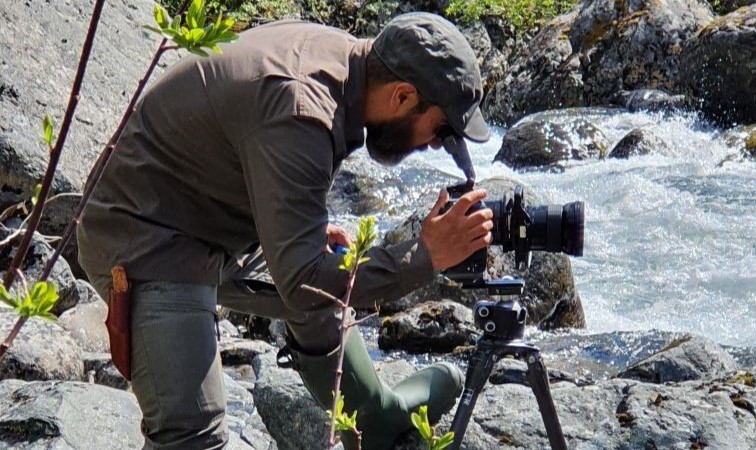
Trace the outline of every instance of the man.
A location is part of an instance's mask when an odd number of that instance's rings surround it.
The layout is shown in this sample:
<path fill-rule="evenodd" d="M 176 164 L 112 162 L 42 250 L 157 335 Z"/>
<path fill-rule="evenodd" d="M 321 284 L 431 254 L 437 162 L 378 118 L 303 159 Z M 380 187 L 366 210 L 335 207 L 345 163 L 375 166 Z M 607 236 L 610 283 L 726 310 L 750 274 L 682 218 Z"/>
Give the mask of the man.
<path fill-rule="evenodd" d="M 338 270 L 341 257 L 326 250 L 329 245 L 351 243 L 345 231 L 328 224 L 326 193 L 342 160 L 365 143 L 372 158 L 393 165 L 417 148 L 440 147 L 439 132 L 446 127 L 472 140 L 485 141 L 490 135 L 478 108 L 482 93 L 479 71 L 473 50 L 455 27 L 437 15 L 414 13 L 395 17 L 374 41 L 357 39 L 337 29 L 294 21 L 275 22 L 243 33 L 239 41 L 224 48 L 224 54 L 206 59 L 186 58 L 165 73 L 145 95 L 128 124 L 78 227 L 81 264 L 99 293 L 106 299 L 112 266 L 123 265 L 132 283 L 131 373 L 133 390 L 141 406 L 146 449 L 221 449 L 227 441 L 224 386 L 214 330 L 216 305 L 286 321 L 293 363 L 308 389 L 323 407 L 330 408 L 339 341 L 339 310 L 327 299 L 300 288 L 304 283 L 341 297 L 345 290 L 347 274 Z M 468 207 L 486 195 L 479 190 L 466 195 L 442 216 L 438 213 L 449 197 L 443 192 L 422 225 L 421 238 L 369 252 L 370 261 L 361 266 L 351 300 L 353 306 L 366 307 L 403 296 L 491 242 L 491 210 L 485 209 L 466 216 Z M 460 370 L 450 364 L 436 364 L 420 371 L 391 389 L 379 383 L 359 332 L 353 329 L 346 338 L 342 387 L 348 411 L 357 410 L 363 450 L 389 448 L 396 437 L 411 427 L 410 413 L 427 403 L 432 421 L 451 409 L 462 385 Z M 354 437 L 345 433 L 342 437 L 348 450 L 355 447 Z M 261 281 L 270 276 L 276 286 Z"/>

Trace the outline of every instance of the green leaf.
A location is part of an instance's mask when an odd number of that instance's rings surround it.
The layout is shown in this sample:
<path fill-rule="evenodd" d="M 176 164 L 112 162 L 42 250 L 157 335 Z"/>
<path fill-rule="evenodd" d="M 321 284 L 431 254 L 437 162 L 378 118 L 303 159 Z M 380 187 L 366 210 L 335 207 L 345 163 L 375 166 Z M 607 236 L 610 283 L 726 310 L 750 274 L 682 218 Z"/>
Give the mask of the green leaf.
<path fill-rule="evenodd" d="M 455 432 L 448 432 L 436 441 L 434 450 L 442 450 L 452 444 L 454 440 Z"/>
<path fill-rule="evenodd" d="M 0 285 L 0 301 L 1 301 L 5 304 L 15 309 L 17 309 L 19 305 L 17 300 L 13 299 L 10 294 L 3 285 Z"/>
<path fill-rule="evenodd" d="M 53 144 L 53 124 L 52 120 L 49 115 L 46 114 L 43 119 L 43 139 L 46 144 L 51 148 Z"/>
<path fill-rule="evenodd" d="M 170 18 L 165 9 L 161 6 L 156 4 L 154 7 L 153 12 L 154 18 L 156 23 L 160 28 L 164 28 L 168 27 L 170 22 Z"/>
<path fill-rule="evenodd" d="M 42 186 L 43 185 L 38 183 L 35 186 L 32 198 L 31 197 L 31 202 L 33 206 L 36 206 L 40 194 L 41 192 Z"/>

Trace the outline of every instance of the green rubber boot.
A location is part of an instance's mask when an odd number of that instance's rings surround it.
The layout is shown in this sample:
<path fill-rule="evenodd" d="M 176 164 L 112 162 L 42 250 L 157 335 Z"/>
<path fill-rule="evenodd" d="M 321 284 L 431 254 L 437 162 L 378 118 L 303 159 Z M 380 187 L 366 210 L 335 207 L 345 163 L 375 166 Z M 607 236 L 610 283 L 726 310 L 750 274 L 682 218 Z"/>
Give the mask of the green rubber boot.
<path fill-rule="evenodd" d="M 457 367 L 447 363 L 436 363 L 413 374 L 392 388 L 387 387 L 378 378 L 360 332 L 353 328 L 348 331 L 346 339 L 341 388 L 345 403 L 344 410 L 350 414 L 357 410 L 357 427 L 362 433 L 361 450 L 389 450 L 398 436 L 412 428 L 411 413 L 416 412 L 421 405 L 427 405 L 429 421 L 436 422 L 454 406 L 456 398 L 460 395 L 463 385 L 462 374 Z M 292 348 L 291 352 L 294 363 L 306 387 L 320 405 L 327 410 L 332 409 L 334 381 L 338 358 L 338 349 L 322 356 L 312 356 Z M 345 450 L 357 449 L 356 437 L 353 433 L 343 432 L 341 437 Z"/>

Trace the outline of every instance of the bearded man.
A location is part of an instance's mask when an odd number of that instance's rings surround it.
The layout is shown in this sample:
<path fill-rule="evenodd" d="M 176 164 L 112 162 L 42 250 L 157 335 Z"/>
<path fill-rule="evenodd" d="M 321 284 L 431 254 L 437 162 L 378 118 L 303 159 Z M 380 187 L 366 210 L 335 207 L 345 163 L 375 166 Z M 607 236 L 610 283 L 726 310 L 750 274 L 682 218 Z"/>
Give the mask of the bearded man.
<path fill-rule="evenodd" d="M 148 449 L 217 449 L 227 445 L 226 401 L 215 329 L 216 305 L 285 321 L 292 361 L 310 392 L 323 408 L 330 408 L 340 335 L 340 310 L 330 300 L 301 288 L 303 283 L 340 297 L 345 291 L 348 274 L 338 269 L 342 259 L 328 248 L 352 243 L 346 231 L 330 224 L 325 198 L 342 160 L 364 144 L 373 160 L 394 165 L 415 150 L 440 147 L 439 134 L 449 131 L 481 143 L 490 136 L 479 109 L 483 89 L 475 55 L 462 34 L 444 18 L 426 13 L 411 13 L 395 17 L 375 39 L 358 39 L 338 29 L 296 21 L 275 22 L 245 32 L 221 54 L 206 58 L 187 57 L 166 72 L 143 97 L 123 133 L 78 226 L 79 261 L 103 299 L 111 288 L 110 268 L 123 265 L 131 281 L 131 382 L 143 414 L 142 429 Z M 448 196 L 443 191 L 423 223 L 420 237 L 391 247 L 370 249 L 368 262 L 360 266 L 351 300 L 354 307 L 369 307 L 400 297 L 431 281 L 436 273 L 454 265 L 491 242 L 492 214 L 488 208 L 466 215 L 466 211 L 486 193 L 473 190 L 440 215 Z M 410 414 L 425 403 L 433 422 L 452 407 L 462 388 L 462 374 L 452 364 L 440 363 L 421 370 L 391 389 L 379 382 L 359 331 L 353 328 L 346 337 L 342 384 L 347 411 L 357 411 L 363 450 L 389 449 L 397 436 L 411 427 Z M 355 448 L 354 436 L 342 434 L 346 449 Z"/>

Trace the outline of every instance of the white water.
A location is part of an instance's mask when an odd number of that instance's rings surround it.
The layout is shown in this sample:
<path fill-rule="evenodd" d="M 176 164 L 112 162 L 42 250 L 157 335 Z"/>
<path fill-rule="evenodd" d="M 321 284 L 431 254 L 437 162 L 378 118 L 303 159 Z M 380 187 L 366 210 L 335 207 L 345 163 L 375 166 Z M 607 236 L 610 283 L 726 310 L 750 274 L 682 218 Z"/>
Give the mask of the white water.
<path fill-rule="evenodd" d="M 582 199 L 586 206 L 585 245 L 583 258 L 572 258 L 574 277 L 584 306 L 589 332 L 659 329 L 670 331 L 688 331 L 704 335 L 723 345 L 756 346 L 756 164 L 752 162 L 731 162 L 717 168 L 719 162 L 737 151 L 718 139 L 718 131 L 701 125 L 693 116 L 666 116 L 646 113 L 618 113 L 586 117 L 607 135 L 610 150 L 628 131 L 639 127 L 652 130 L 673 148 L 667 156 L 652 155 L 620 160 L 590 161 L 571 164 L 563 173 L 517 173 L 500 163 L 491 163 L 500 146 L 503 130 L 497 129 L 489 143 L 470 146 L 479 181 L 494 176 L 512 177 L 558 204 Z M 462 175 L 443 151 L 415 154 L 395 170 L 402 172 L 429 165 L 455 177 Z M 425 185 L 408 187 L 403 195 L 439 188 L 436 176 Z M 387 191 L 388 202 L 398 195 Z M 405 217 L 409 211 L 396 214 Z"/>

